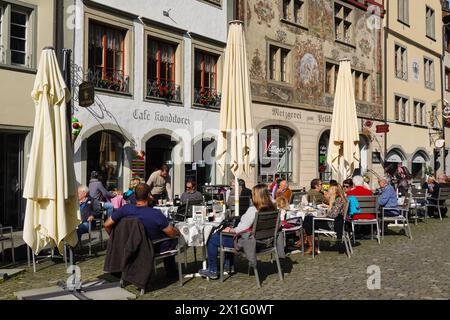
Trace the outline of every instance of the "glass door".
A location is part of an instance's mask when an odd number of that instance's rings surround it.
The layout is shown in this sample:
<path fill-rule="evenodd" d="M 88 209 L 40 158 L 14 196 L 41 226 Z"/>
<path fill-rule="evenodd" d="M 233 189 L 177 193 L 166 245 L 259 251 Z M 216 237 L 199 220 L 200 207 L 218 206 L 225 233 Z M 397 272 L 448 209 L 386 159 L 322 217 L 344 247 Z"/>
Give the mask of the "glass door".
<path fill-rule="evenodd" d="M 22 228 L 24 216 L 24 200 L 22 199 L 23 189 L 23 147 L 25 134 L 9 133 L 0 133 L 0 188 L 0 223 L 6 226 L 11 226 L 15 228 Z"/>

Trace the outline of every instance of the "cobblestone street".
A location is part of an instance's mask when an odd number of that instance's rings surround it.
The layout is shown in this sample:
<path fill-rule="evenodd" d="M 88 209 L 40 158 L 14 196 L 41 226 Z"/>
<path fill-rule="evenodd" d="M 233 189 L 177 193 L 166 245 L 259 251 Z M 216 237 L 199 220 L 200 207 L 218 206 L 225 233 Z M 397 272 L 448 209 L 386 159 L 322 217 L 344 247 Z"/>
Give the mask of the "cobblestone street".
<path fill-rule="evenodd" d="M 450 299 L 450 219 L 446 219 L 442 222 L 430 218 L 427 223 L 421 223 L 417 226 L 412 226 L 414 240 L 410 240 L 402 234 L 397 235 L 392 232 L 386 235 L 380 246 L 374 241 L 366 240 L 356 242 L 353 258 L 349 259 L 343 254 L 327 250 L 327 240 L 321 241 L 322 254 L 314 260 L 310 257 L 305 257 L 299 254 L 293 255 L 282 261 L 285 279 L 282 283 L 278 280 L 275 264 L 271 264 L 267 259 L 259 265 L 262 289 L 257 289 L 254 276 L 247 276 L 247 265 L 243 258 L 237 258 L 236 263 L 237 274 L 222 283 L 218 281 L 208 281 L 200 278 L 186 279 L 183 288 L 178 283 L 165 281 L 162 263 L 158 267 L 158 274 L 153 277 L 153 290 L 138 299 L 254 299 L 261 300 L 284 299 Z M 25 272 L 18 276 L 0 283 L 0 299 L 15 299 L 14 292 L 27 289 L 48 287 L 66 279 L 64 264 L 48 261 L 38 265 L 38 272 L 34 274 L 25 262 L 16 266 L 26 268 Z M 82 281 L 94 280 L 98 277 L 104 278 L 102 271 L 105 251 L 98 253 L 97 257 L 87 257 L 78 262 L 82 272 Z M 367 267 L 375 264 L 381 268 L 381 290 L 367 290 Z M 189 250 L 187 273 L 195 271 L 193 250 Z M 138 290 L 131 285 L 126 288 L 133 293 L 138 294 Z"/>

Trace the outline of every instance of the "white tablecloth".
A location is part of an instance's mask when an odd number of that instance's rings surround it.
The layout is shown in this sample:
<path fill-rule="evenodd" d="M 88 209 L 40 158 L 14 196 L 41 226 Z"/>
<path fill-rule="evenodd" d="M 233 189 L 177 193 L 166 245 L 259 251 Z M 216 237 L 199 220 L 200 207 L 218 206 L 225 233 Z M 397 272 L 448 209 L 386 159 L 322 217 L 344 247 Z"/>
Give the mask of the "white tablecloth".
<path fill-rule="evenodd" d="M 188 246 L 198 247 L 205 246 L 210 234 L 214 227 L 219 226 L 219 223 L 214 222 L 194 223 L 181 222 L 175 225 L 180 231 L 183 237 L 183 239 Z"/>
<path fill-rule="evenodd" d="M 154 207 L 154 209 L 158 209 L 167 217 L 169 217 L 169 212 L 176 212 L 178 208 L 179 207 Z"/>

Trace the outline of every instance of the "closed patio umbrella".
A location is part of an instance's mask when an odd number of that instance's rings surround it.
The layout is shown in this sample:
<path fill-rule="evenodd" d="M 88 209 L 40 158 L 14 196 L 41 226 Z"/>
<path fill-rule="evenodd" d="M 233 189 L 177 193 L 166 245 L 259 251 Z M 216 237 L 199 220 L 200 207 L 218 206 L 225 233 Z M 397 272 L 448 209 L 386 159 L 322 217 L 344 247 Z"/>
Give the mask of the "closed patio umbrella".
<path fill-rule="evenodd" d="M 359 167 L 360 156 L 358 127 L 354 86 L 350 63 L 349 59 L 345 59 L 340 62 L 339 70 L 336 89 L 332 122 L 327 158 L 327 162 L 332 170 L 333 176 L 339 183 L 352 176 L 355 169 Z"/>
<path fill-rule="evenodd" d="M 34 253 L 38 254 L 43 248 L 49 245 L 53 248 L 58 247 L 59 251 L 63 253 L 64 241 L 74 247 L 77 243 L 76 227 L 81 223 L 73 158 L 71 147 L 71 134 L 68 127 L 66 113 L 67 103 L 70 93 L 65 83 L 58 64 L 54 50 L 46 47 L 42 52 L 33 90 L 31 95 L 35 105 L 35 117 L 33 138 L 23 196 L 27 201 L 23 235 L 24 241 L 30 246 Z"/>
<path fill-rule="evenodd" d="M 247 55 L 242 21 L 230 21 L 227 45 L 225 56 L 220 119 L 220 134 L 218 138 L 217 159 L 218 168 L 224 175 L 228 164 L 236 180 L 235 197 L 235 213 L 239 216 L 239 210 L 238 177 L 249 174 L 251 162 L 255 160 L 256 152 L 256 148 L 255 137 L 253 133 L 251 106 L 252 101 L 249 74 L 247 62 Z"/>

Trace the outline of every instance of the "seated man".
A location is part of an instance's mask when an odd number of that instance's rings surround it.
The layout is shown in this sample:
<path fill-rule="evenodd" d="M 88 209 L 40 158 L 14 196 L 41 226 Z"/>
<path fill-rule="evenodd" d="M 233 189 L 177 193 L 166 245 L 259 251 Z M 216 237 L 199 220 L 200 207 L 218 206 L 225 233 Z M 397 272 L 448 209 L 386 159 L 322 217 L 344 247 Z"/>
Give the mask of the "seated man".
<path fill-rule="evenodd" d="M 430 204 L 438 205 L 437 204 L 437 199 L 439 195 L 439 192 L 440 188 L 446 187 L 450 187 L 450 186 L 447 182 L 447 176 L 445 175 L 440 175 L 438 178 L 437 184 L 435 181 L 433 186 L 429 186 L 429 194 L 431 194 L 431 199 L 429 199 Z M 439 218 L 438 212 L 438 208 L 436 207 L 429 207 L 428 210 L 428 214 L 429 216 L 433 216 Z M 441 208 L 441 213 L 442 217 L 446 217 L 447 212 L 447 208 L 445 205 L 445 201 L 439 201 L 439 205 Z"/>
<path fill-rule="evenodd" d="M 115 212 L 113 214 L 105 223 L 105 228 L 109 235 L 112 230 L 113 226 L 123 218 L 128 217 L 137 217 L 144 225 L 147 237 L 153 241 L 167 237 L 171 238 L 171 240 L 164 241 L 155 246 L 154 247 L 155 252 L 159 253 L 171 250 L 176 247 L 176 241 L 174 240 L 179 234 L 179 230 L 170 225 L 168 219 L 164 216 L 160 210 L 154 209 L 148 206 L 149 204 L 150 193 L 151 189 L 147 184 L 139 184 L 135 189 L 136 205 L 126 205 Z M 164 266 L 168 277 L 177 277 L 177 269 L 174 256 L 164 259 Z"/>
<path fill-rule="evenodd" d="M 290 201 L 292 196 L 292 192 L 290 188 L 289 187 L 289 182 L 285 180 L 281 182 L 279 187 L 276 193 L 276 195 L 275 199 L 277 199 L 280 197 L 284 197 L 289 203 Z"/>
<path fill-rule="evenodd" d="M 189 180 L 186 184 L 186 192 L 184 192 L 181 196 L 181 203 L 194 202 L 203 201 L 203 197 L 201 193 L 200 192 L 196 190 L 196 186 L 194 182 L 190 181 Z"/>
<path fill-rule="evenodd" d="M 85 186 L 78 186 L 78 194 L 80 205 L 80 212 L 82 223 L 78 226 L 77 231 L 79 244 L 81 244 L 81 236 L 84 234 L 89 232 L 89 226 L 95 218 L 101 217 L 101 207 L 100 202 L 94 199 L 89 196 L 89 189 Z"/>
<path fill-rule="evenodd" d="M 329 202 L 328 198 L 322 193 L 322 189 L 323 183 L 320 179 L 313 179 L 311 182 L 311 188 L 308 192 L 307 195 L 307 199 L 309 203 L 322 204 L 328 204 Z"/>
<path fill-rule="evenodd" d="M 380 178 L 378 181 L 381 191 L 381 193 L 378 198 L 378 203 L 380 207 L 385 208 L 389 208 L 384 211 L 384 216 L 388 217 L 392 217 L 399 216 L 400 212 L 397 208 L 398 202 L 397 194 L 395 190 L 390 184 L 389 178 Z"/>

